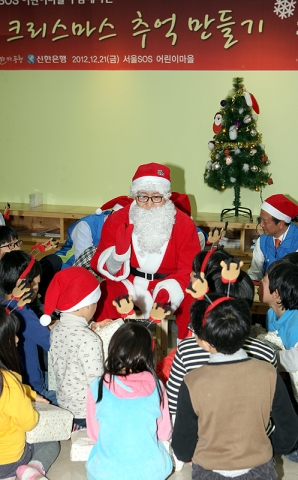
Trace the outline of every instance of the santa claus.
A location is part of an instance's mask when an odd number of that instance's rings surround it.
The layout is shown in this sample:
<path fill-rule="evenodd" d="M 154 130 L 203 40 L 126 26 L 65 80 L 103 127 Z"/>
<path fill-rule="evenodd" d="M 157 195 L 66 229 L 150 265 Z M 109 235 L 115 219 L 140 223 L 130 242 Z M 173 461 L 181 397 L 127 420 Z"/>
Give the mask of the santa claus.
<path fill-rule="evenodd" d="M 175 312 L 178 329 L 178 338 L 184 338 L 187 334 L 187 326 L 189 322 L 189 314 L 188 310 L 192 299 L 185 291 L 189 281 L 193 258 L 201 249 L 195 224 L 188 215 L 175 207 L 174 203 L 170 200 L 171 194 L 170 169 L 164 165 L 152 163 L 139 166 L 132 180 L 130 192 L 135 201 L 110 216 L 104 224 L 100 241 L 96 252 L 91 261 L 91 267 L 106 279 L 101 285 L 102 289 L 102 295 L 98 307 L 96 320 L 100 321 L 107 318 L 118 318 L 118 314 L 112 302 L 116 298 L 127 293 L 132 296 L 134 303 L 142 312 L 144 318 L 148 318 L 154 302 L 165 304 L 170 304 L 171 311 Z"/>

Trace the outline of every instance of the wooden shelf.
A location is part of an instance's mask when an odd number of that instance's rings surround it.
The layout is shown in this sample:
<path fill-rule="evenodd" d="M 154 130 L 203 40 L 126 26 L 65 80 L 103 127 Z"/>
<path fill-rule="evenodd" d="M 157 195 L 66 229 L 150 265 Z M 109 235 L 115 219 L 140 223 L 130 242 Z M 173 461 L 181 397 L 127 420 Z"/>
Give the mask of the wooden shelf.
<path fill-rule="evenodd" d="M 227 236 L 240 240 L 240 244 L 239 248 L 230 248 L 227 244 L 226 250 L 231 252 L 234 255 L 240 257 L 244 257 L 244 263 L 250 263 L 253 252 L 250 248 L 253 239 L 257 234 L 256 228 L 258 216 L 253 216 L 253 222 L 248 221 L 249 219 L 243 216 L 235 217 L 228 217 L 221 222 L 219 213 L 214 213 L 202 212 L 193 216 L 195 223 L 207 233 L 215 227 L 223 227 L 228 220 Z"/>
<path fill-rule="evenodd" d="M 82 217 L 95 213 L 97 207 L 92 206 L 88 207 L 73 206 L 67 205 L 49 205 L 45 204 L 31 209 L 29 203 L 15 203 L 11 205 L 10 219 L 6 223 L 18 231 L 19 238 L 23 240 L 25 250 L 30 250 L 32 246 L 38 243 L 46 241 L 47 237 L 43 235 L 31 236 L 32 231 L 37 233 L 42 230 L 51 229 L 59 229 L 61 238 L 57 238 L 61 245 L 66 241 L 68 227 Z M 240 239 L 240 248 L 231 248 L 227 245 L 227 250 L 232 252 L 236 256 L 244 257 L 246 263 L 250 262 L 252 255 L 250 248 L 252 241 L 256 234 L 257 216 L 255 216 L 252 223 L 247 221 L 247 217 L 227 217 L 228 225 L 228 235 L 234 235 Z M 193 216 L 195 223 L 201 228 L 208 233 L 213 227 L 220 227 L 225 225 L 225 221 L 220 221 L 220 213 L 206 213 L 198 213 Z"/>
<path fill-rule="evenodd" d="M 12 227 L 18 232 L 19 238 L 23 240 L 24 250 L 29 251 L 32 246 L 45 241 L 49 238 L 44 235 L 31 235 L 31 233 L 37 233 L 49 229 L 53 230 L 57 228 L 60 232 L 60 237 L 56 237 L 61 246 L 67 238 L 67 228 L 77 220 L 85 216 L 95 213 L 97 207 L 86 207 L 63 205 L 49 205 L 45 204 L 32 209 L 28 203 L 15 203 L 11 205 L 10 219 L 5 223 Z"/>

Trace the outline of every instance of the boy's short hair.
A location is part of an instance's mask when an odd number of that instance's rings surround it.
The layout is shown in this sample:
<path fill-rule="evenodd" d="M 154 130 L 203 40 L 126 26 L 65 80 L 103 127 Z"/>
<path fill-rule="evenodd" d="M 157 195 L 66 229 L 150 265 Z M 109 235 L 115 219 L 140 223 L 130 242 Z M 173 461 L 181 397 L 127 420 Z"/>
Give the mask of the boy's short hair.
<path fill-rule="evenodd" d="M 269 284 L 269 290 L 271 294 L 277 290 L 281 301 L 281 305 L 287 310 L 294 310 L 298 309 L 298 267 L 287 260 L 282 259 L 272 263 L 268 268 L 267 272 L 268 276 Z"/>
<path fill-rule="evenodd" d="M 296 251 L 294 252 L 292 252 L 286 255 L 282 258 L 283 261 L 287 261 L 297 266 L 298 268 L 298 252 Z"/>
<path fill-rule="evenodd" d="M 6 243 L 8 243 L 12 241 L 13 240 L 18 240 L 18 234 L 16 231 L 16 230 L 11 227 L 7 226 L 3 226 L 1 227 L 0 228 L 0 246 Z"/>
<path fill-rule="evenodd" d="M 0 285 L 6 294 L 11 294 L 16 285 L 17 281 L 30 263 L 31 257 L 28 253 L 20 250 L 14 250 L 4 255 L 0 262 Z M 26 276 L 26 279 L 30 285 L 34 278 L 41 274 L 41 267 L 38 261 L 36 259 L 32 267 Z"/>
<path fill-rule="evenodd" d="M 211 304 L 205 297 L 203 300 L 195 301 L 190 308 L 190 313 L 191 323 L 195 333 L 199 339 L 207 341 L 212 346 L 220 353 L 231 355 L 239 350 L 250 333 L 251 325 L 251 316 L 248 304 L 245 300 L 231 298 L 217 305 L 208 313 L 206 322 L 203 326 L 203 320 L 207 309 Z M 212 302 L 222 297 L 221 295 L 215 294 L 207 294 Z"/>

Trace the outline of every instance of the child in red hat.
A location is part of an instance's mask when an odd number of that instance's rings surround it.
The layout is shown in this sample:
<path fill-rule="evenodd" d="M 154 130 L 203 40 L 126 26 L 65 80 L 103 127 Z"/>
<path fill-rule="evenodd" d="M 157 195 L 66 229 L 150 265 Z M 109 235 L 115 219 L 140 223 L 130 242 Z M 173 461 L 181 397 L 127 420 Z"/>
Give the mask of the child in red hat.
<path fill-rule="evenodd" d="M 86 400 L 88 388 L 91 382 L 103 373 L 103 356 L 102 343 L 98 335 L 89 328 L 89 324 L 93 317 L 101 293 L 98 280 L 87 270 L 82 267 L 71 267 L 57 273 L 51 282 L 46 293 L 44 308 L 45 313 L 41 318 L 41 322 L 45 323 L 54 310 L 61 312 L 60 321 L 55 324 L 51 331 L 50 340 L 50 358 L 56 379 L 57 389 L 57 401 L 59 406 L 72 412 L 74 416 L 74 430 L 86 427 Z"/>

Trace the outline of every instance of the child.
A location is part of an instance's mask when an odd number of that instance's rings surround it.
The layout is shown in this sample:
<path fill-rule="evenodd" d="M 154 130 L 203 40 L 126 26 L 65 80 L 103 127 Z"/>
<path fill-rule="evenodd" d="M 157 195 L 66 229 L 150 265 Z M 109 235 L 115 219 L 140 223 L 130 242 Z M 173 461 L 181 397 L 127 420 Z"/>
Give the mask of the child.
<path fill-rule="evenodd" d="M 44 376 L 40 366 L 38 351 L 38 345 L 47 352 L 50 347 L 50 330 L 46 327 L 41 325 L 39 319 L 30 307 L 30 303 L 19 308 L 17 304 L 18 300 L 13 298 L 13 292 L 21 277 L 26 281 L 26 286 L 32 290 L 33 295 L 31 298 L 32 301 L 37 294 L 41 271 L 39 262 L 27 253 L 20 250 L 18 251 L 12 251 L 8 254 L 4 255 L 0 263 L 0 284 L 5 293 L 5 297 L 2 305 L 8 307 L 10 311 L 15 309 L 15 313 L 19 319 L 20 323 L 19 339 L 18 350 L 20 359 L 23 381 L 27 383 L 36 391 L 41 395 L 49 399 L 52 403 L 56 404 L 56 399 L 55 392 L 46 390 L 44 382 Z"/>
<path fill-rule="evenodd" d="M 169 374 L 169 378 L 167 384 L 167 390 L 169 401 L 170 414 L 175 415 L 177 406 L 177 402 L 179 389 L 185 375 L 195 368 L 200 367 L 209 361 L 210 353 L 200 347 L 193 336 L 183 340 L 179 345 Z M 244 299 L 251 308 L 254 296 L 254 286 L 248 274 L 241 270 L 237 280 L 233 283 L 229 284 L 222 281 L 221 272 L 222 268 L 220 264 L 221 261 L 231 257 L 225 250 L 216 250 L 209 258 L 204 268 L 205 277 L 208 283 L 209 288 L 209 292 L 217 293 L 223 295 L 227 295 L 229 290 L 229 297 Z M 248 337 L 245 341 L 242 347 L 250 357 L 266 361 L 276 366 L 277 362 L 275 352 L 270 346 L 255 338 Z M 193 279 L 193 274 L 197 274 L 201 271 L 203 262 L 208 252 L 204 251 L 196 255 L 193 262 L 193 271 L 191 277 Z"/>
<path fill-rule="evenodd" d="M 279 370 L 290 372 L 297 372 L 298 368 L 296 351 L 298 342 L 298 267 L 287 259 L 282 259 L 271 264 L 260 283 L 259 290 L 259 296 L 261 301 L 268 304 L 270 308 L 267 313 L 266 318 L 266 323 L 267 331 L 274 333 L 285 348 L 276 352 L 279 362 L 284 367 Z M 289 377 L 285 375 L 285 382 L 289 392 L 295 410 L 298 411 L 298 406 L 294 395 L 298 392 L 293 390 Z M 291 461 L 298 462 L 298 444 L 296 449 L 286 456 Z"/>
<path fill-rule="evenodd" d="M 9 252 L 15 249 L 15 250 L 19 250 L 22 244 L 22 240 L 18 240 L 18 235 L 16 231 L 11 227 L 7 226 L 0 226 L 0 261 L 4 255 Z"/>
<path fill-rule="evenodd" d="M 70 267 L 57 273 L 49 285 L 46 295 L 44 307 L 45 314 L 41 318 L 41 322 L 56 309 L 61 312 L 60 320 L 52 327 L 50 341 L 50 356 L 56 379 L 58 405 L 74 413 L 74 430 L 86 427 L 86 402 L 88 387 L 93 380 L 103 373 L 103 358 L 102 343 L 98 335 L 91 330 L 88 324 L 92 319 L 101 293 L 98 280 L 87 270 L 82 267 Z"/>
<path fill-rule="evenodd" d="M 123 325 L 115 332 L 109 345 L 108 356 L 105 366 L 103 376 L 92 383 L 88 393 L 87 404 L 87 431 L 90 438 L 96 442 L 91 452 L 86 465 L 88 480 L 116 480 L 120 478 L 124 480 L 164 480 L 172 473 L 172 463 L 170 457 L 161 441 L 170 439 L 171 429 L 166 394 L 157 377 L 154 370 L 154 349 L 151 335 L 148 329 L 142 325 L 130 322 Z"/>
<path fill-rule="evenodd" d="M 267 313 L 266 318 L 266 324 L 268 332 L 272 331 L 276 331 L 286 349 L 294 347 L 298 341 L 298 267 L 290 262 L 285 260 L 280 260 L 271 264 L 260 284 L 259 291 L 260 301 L 268 304 L 270 308 Z"/>
<path fill-rule="evenodd" d="M 296 443 L 298 435 L 298 419 L 295 413 L 282 380 L 272 365 L 249 358 L 241 347 L 250 332 L 251 316 L 246 301 L 210 294 L 211 305 L 207 299 L 195 302 L 191 308 L 191 320 L 198 344 L 211 353 L 209 363 L 187 374 L 180 388 L 177 412 L 172 441 L 172 447 L 179 460 L 188 461 L 192 460 L 192 479 L 222 479 L 233 477 L 243 480 L 260 479 L 274 480 L 278 478 L 274 465 L 273 454 L 278 455 L 289 452 Z M 268 439 L 266 429 L 271 414 L 276 428 Z"/>
<path fill-rule="evenodd" d="M 279 364 L 280 369 L 287 372 L 298 372 L 298 348 L 294 346 L 289 349 L 279 350 L 277 352 L 277 357 Z M 297 266 L 298 268 L 298 252 L 293 252 L 283 257 L 282 261 L 287 261 Z"/>
<path fill-rule="evenodd" d="M 4 308 L 0 307 L 0 412 L 0 479 L 13 480 L 16 474 L 22 480 L 45 479 L 45 473 L 58 456 L 59 442 L 46 442 L 35 444 L 26 444 L 26 432 L 32 430 L 38 422 L 38 412 L 33 408 L 31 400 L 50 403 L 21 382 L 20 370 L 16 346 L 19 323 L 17 318 L 13 313 L 9 314 Z"/>

